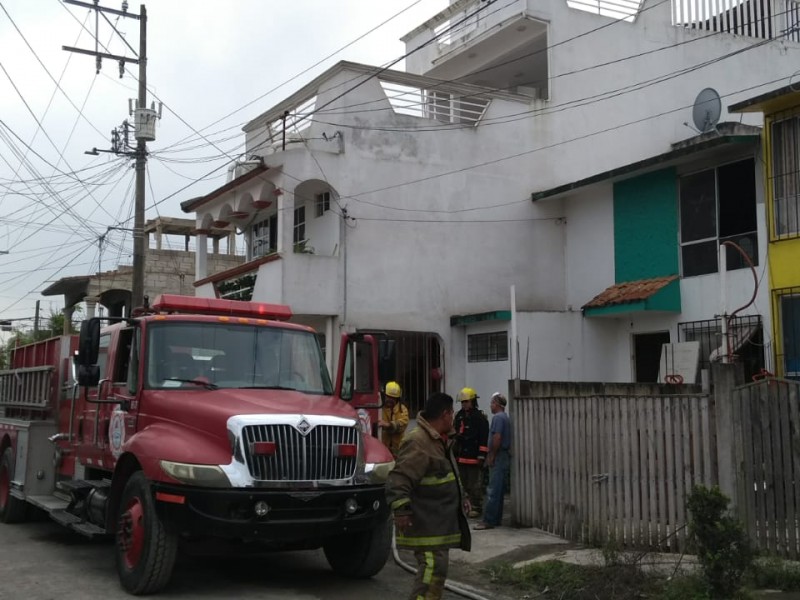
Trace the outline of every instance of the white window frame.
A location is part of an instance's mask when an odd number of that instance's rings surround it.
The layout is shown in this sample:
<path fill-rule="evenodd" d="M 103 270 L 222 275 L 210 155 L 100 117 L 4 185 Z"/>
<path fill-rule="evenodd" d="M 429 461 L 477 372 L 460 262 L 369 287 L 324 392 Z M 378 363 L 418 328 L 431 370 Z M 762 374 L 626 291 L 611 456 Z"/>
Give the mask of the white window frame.
<path fill-rule="evenodd" d="M 683 210 L 683 199 L 681 195 L 681 182 L 689 177 L 713 171 L 714 181 L 714 224 L 715 230 L 713 236 L 685 241 L 682 228 L 680 234 L 680 248 L 681 272 L 684 278 L 719 273 L 719 256 L 718 251 L 720 243 L 727 240 L 735 240 L 747 236 L 753 236 L 756 246 L 750 257 L 754 265 L 758 265 L 757 230 L 757 218 L 755 223 L 756 229 L 750 231 L 722 237 L 720 231 L 720 179 L 719 175 L 720 169 L 732 164 L 748 161 L 752 161 L 755 170 L 755 160 L 751 157 L 743 157 L 738 159 L 689 173 L 682 174 L 679 179 L 678 203 L 679 213 Z M 710 243 L 715 241 L 716 266 L 714 270 L 704 273 L 698 273 L 686 274 L 684 260 L 684 248 L 691 246 Z M 728 247 L 728 263 L 727 270 L 733 270 L 737 268 L 744 268 L 746 264 L 739 267 L 732 266 L 731 256 L 739 256 L 738 252 Z M 757 209 L 757 198 L 753 197 L 756 211 Z M 753 189 L 754 195 L 757 190 Z"/>
<path fill-rule="evenodd" d="M 331 194 L 329 191 L 315 194 L 315 217 L 319 217 L 323 216 L 325 212 L 330 210 Z"/>
<path fill-rule="evenodd" d="M 271 243 L 270 232 L 271 221 L 277 218 L 277 215 L 271 215 L 252 225 L 251 228 L 251 236 L 250 245 L 251 259 L 253 259 L 268 255 L 275 250 L 276 245 Z"/>
<path fill-rule="evenodd" d="M 306 226 L 305 209 L 305 205 L 295 207 L 294 212 L 294 218 L 293 241 L 294 244 L 299 244 L 306 240 L 305 233 Z"/>

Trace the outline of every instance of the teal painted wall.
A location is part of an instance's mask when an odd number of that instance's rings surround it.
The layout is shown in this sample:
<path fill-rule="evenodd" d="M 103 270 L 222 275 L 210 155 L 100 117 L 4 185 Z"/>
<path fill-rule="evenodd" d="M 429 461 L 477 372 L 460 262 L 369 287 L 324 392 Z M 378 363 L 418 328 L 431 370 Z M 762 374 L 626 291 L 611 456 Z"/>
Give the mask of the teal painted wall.
<path fill-rule="evenodd" d="M 679 274 L 677 175 L 674 168 L 670 168 L 614 183 L 614 219 L 615 279 L 616 283 L 669 275 Z"/>

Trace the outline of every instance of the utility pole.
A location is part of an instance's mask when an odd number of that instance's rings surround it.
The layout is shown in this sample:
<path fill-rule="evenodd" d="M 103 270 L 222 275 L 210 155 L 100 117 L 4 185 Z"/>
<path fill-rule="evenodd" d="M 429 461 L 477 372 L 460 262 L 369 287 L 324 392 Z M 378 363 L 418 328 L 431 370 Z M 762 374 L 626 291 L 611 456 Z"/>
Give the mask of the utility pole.
<path fill-rule="evenodd" d="M 136 192 L 134 212 L 134 225 L 133 240 L 134 246 L 132 288 L 132 308 L 143 306 L 144 294 L 144 277 L 145 249 L 144 226 L 146 159 L 146 142 L 145 137 L 139 135 L 139 113 L 137 112 L 136 119 L 137 123 L 136 172 Z M 146 107 L 146 7 L 141 4 L 140 11 L 139 82 L 138 99 L 138 108 Z"/>
<path fill-rule="evenodd" d="M 147 94 L 146 86 L 147 80 L 146 75 L 147 59 L 146 36 L 147 17 L 145 5 L 140 5 L 140 15 L 127 13 L 128 1 L 123 0 L 122 10 L 100 7 L 95 0 L 94 5 L 76 0 L 65 0 L 63 2 L 95 10 L 99 13 L 111 13 L 119 16 L 138 19 L 140 23 L 140 33 L 138 58 L 130 58 L 118 55 L 63 46 L 63 50 L 95 56 L 97 72 L 100 70 L 102 58 L 108 58 L 119 62 L 120 79 L 123 76 L 126 62 L 138 64 L 138 95 L 135 110 L 128 109 L 134 116 L 136 147 L 132 151 L 128 145 L 128 121 L 123 123 L 124 136 L 120 136 L 116 128 L 112 133 L 112 150 L 88 150 L 86 154 L 96 155 L 100 152 L 108 152 L 135 158 L 135 170 L 136 174 L 133 239 L 133 269 L 130 310 L 143 305 L 144 295 L 145 249 L 144 223 L 147 149 L 146 142 L 155 140 L 155 120 L 162 115 L 156 113 L 155 108 L 146 108 Z M 95 38 L 96 42 L 99 38 L 96 24 Z"/>
<path fill-rule="evenodd" d="M 35 306 L 34 329 L 34 340 L 38 335 L 39 330 L 40 310 L 40 302 L 41 301 L 37 300 Z"/>

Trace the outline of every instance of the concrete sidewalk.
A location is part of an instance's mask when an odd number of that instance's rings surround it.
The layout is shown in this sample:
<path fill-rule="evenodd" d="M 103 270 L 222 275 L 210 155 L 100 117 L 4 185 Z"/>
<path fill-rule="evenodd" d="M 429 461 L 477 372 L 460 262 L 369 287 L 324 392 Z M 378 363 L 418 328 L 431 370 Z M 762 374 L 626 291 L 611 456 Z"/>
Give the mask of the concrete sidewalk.
<path fill-rule="evenodd" d="M 553 553 L 553 554 L 575 548 L 575 545 L 566 540 L 534 528 L 514 528 L 508 525 L 479 531 L 472 531 L 472 550 L 468 552 L 453 549 L 450 554 L 451 560 L 475 565 L 493 560 L 503 560 L 507 562 L 514 563 Z M 478 520 L 470 520 L 471 525 L 477 524 Z"/>

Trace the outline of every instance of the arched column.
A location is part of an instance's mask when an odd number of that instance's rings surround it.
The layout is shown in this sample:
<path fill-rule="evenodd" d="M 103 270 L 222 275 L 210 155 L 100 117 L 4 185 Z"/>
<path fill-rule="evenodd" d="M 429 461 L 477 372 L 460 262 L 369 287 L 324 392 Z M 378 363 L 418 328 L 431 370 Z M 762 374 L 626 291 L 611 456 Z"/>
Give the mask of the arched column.
<path fill-rule="evenodd" d="M 208 275 L 207 239 L 209 231 L 205 229 L 197 229 L 195 258 L 196 262 L 195 267 L 195 281 L 206 278 Z"/>
<path fill-rule="evenodd" d="M 84 298 L 84 302 L 86 305 L 86 318 L 89 319 L 96 317 L 96 309 L 98 298 L 96 297 L 88 297 L 88 296 Z M 71 317 L 74 307 L 70 307 L 69 309 L 65 309 L 65 323 L 66 321 L 66 311 L 69 310 Z"/>

